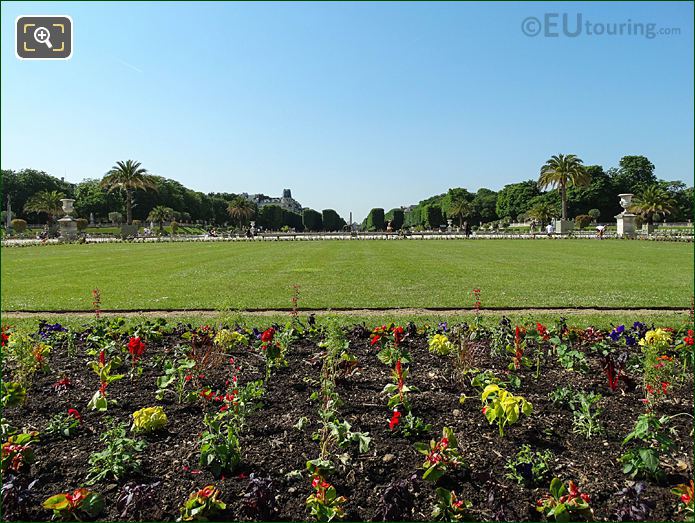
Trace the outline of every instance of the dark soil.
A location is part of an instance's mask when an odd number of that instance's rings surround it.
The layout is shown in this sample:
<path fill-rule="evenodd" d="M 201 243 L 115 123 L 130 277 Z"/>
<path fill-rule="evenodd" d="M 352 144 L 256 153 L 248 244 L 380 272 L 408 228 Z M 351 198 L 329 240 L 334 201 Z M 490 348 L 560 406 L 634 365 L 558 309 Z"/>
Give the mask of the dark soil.
<path fill-rule="evenodd" d="M 542 366 L 537 380 L 534 367 L 520 370 L 521 388 L 513 391 L 533 403 L 533 415 L 522 418 L 500 437 L 496 426 L 490 426 L 481 411 L 480 392 L 460 378 L 451 359 L 430 354 L 424 334 L 406 339 L 412 358 L 408 383 L 420 390 L 411 394 L 414 413 L 432 425 L 431 435 L 408 439 L 389 429 L 390 411 L 382 388 L 391 380 L 390 369 L 376 358 L 376 349 L 369 346 L 368 332 L 356 327 L 350 334 L 350 352 L 359 359 L 358 370 L 337 380 L 337 390 L 342 400 L 339 417 L 348 421 L 354 431 L 368 432 L 372 439 L 368 453 L 361 455 L 350 449 L 351 461 L 329 478 L 340 495 L 347 496 L 346 520 L 382 520 L 384 489 L 394 482 L 405 479 L 413 496 L 413 511 L 401 519 L 429 520 L 435 502 L 434 485 L 421 481 L 423 456 L 415 450 L 412 443 L 440 437 L 444 425 L 453 428 L 469 468 L 441 481 L 471 503 L 471 520 L 541 520 L 534 502 L 547 491 L 548 484 L 529 488 L 505 477 L 505 464 L 525 442 L 535 448 L 553 451 L 552 474 L 564 480 L 573 480 L 590 496 L 596 520 L 617 520 L 616 511 L 621 500 L 615 495 L 629 483 L 618 460 L 624 452 L 622 442 L 644 410 L 640 388 L 623 383 L 614 394 L 607 387 L 599 358 L 587 352 L 591 369 L 586 373 L 567 371 L 551 360 Z M 86 404 L 98 387 L 98 379 L 87 364 L 96 357 L 85 355 L 82 342 L 78 343 L 77 356 L 69 357 L 65 348 L 55 347 L 50 356 L 50 373 L 35 373 L 25 405 L 5 410 L 5 421 L 18 428 L 42 431 L 52 415 L 76 407 L 84 417 L 81 432 L 70 439 L 44 438 L 36 445 L 36 462 L 21 476 L 39 481 L 21 510 L 2 510 L 5 520 L 47 520 L 51 515 L 40 504 L 51 495 L 85 486 L 90 453 L 103 449 L 99 439 L 108 416 L 130 424 L 132 411 L 152 405 L 163 405 L 169 420 L 166 430 L 145 437 L 149 444 L 141 456 L 141 471 L 128 477 L 99 483 L 89 487 L 105 496 L 106 511 L 103 520 L 174 520 L 190 493 L 210 483 L 220 488 L 228 509 L 214 520 L 247 520 L 260 519 L 244 509 L 243 496 L 249 488 L 249 475 L 271 479 L 278 511 L 268 519 L 299 521 L 309 518 L 305 502 L 312 490 L 305 462 L 318 457 L 319 449 L 311 434 L 318 428 L 317 404 L 308 398 L 317 390 L 322 350 L 315 341 L 303 339 L 293 343 L 288 356 L 289 365 L 274 372 L 267 385 L 263 408 L 251 415 L 242 440 L 243 464 L 232 474 L 218 479 L 198 464 L 198 437 L 203 429 L 202 417 L 212 407 L 203 400 L 178 405 L 173 394 L 156 401 L 156 378 L 162 374 L 161 361 L 178 347 L 188 344 L 177 331 L 148 346 L 143 359 L 144 373 L 132 381 L 126 378 L 108 386 L 109 397 L 118 401 L 104 414 L 88 410 Z M 649 520 L 681 520 L 676 497 L 669 488 L 693 478 L 692 416 L 684 415 L 673 418 L 669 425 L 675 429 L 673 452 L 661 460 L 668 477 L 660 484 L 647 479 L 644 498 L 654 504 Z M 572 412 L 552 406 L 547 395 L 559 385 L 571 385 L 579 389 L 603 394 L 601 420 L 606 433 L 588 440 L 572 431 Z M 160 481 L 155 501 L 123 519 L 115 507 L 118 494 L 125 484 L 149 484 Z M 693 413 L 692 375 L 674 386 L 668 399 L 654 409 L 657 414 Z M 264 362 L 255 350 L 249 349 L 231 354 L 241 366 L 240 384 L 264 377 Z M 198 370 L 191 386 L 222 389 L 231 369 L 225 357 L 215 367 Z M 510 356 L 490 357 L 487 342 L 479 342 L 472 364 L 478 369 L 493 369 L 500 378 L 506 374 Z M 57 395 L 51 385 L 66 375 L 74 385 L 63 395 Z M 301 431 L 293 426 L 304 416 L 311 422 Z M 3 380 L 11 379 L 11 369 L 3 368 Z M 459 400 L 462 394 L 468 395 L 463 405 Z"/>

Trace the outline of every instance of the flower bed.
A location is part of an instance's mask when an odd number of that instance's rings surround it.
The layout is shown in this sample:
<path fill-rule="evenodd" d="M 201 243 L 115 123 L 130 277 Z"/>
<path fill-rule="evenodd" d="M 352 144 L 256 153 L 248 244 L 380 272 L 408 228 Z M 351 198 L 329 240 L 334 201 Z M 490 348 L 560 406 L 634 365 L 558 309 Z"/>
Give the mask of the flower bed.
<path fill-rule="evenodd" d="M 199 327 L 149 320 L 129 329 L 122 320 L 97 319 L 76 332 L 43 323 L 33 333 L 3 328 L 3 517 L 10 520 L 45 520 L 52 514 L 61 519 L 152 520 L 308 520 L 537 520 L 541 519 L 682 520 L 693 510 L 692 393 L 693 333 L 634 325 L 606 331 L 534 324 L 512 326 L 505 318 L 491 331 L 474 321 L 469 325 L 355 327 L 346 330 L 329 321 L 318 325 L 294 320 L 259 331 L 232 326 Z"/>

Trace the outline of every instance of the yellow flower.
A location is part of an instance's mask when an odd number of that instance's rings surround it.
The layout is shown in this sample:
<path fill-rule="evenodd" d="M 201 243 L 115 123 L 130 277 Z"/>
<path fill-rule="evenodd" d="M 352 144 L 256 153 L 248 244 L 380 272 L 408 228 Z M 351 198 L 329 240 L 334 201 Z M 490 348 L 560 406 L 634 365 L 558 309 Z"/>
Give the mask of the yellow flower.
<path fill-rule="evenodd" d="M 640 340 L 639 344 L 642 346 L 649 345 L 661 345 L 665 344 L 668 345 L 671 341 L 671 334 L 668 332 L 660 328 L 655 329 L 647 331 L 644 339 Z"/>

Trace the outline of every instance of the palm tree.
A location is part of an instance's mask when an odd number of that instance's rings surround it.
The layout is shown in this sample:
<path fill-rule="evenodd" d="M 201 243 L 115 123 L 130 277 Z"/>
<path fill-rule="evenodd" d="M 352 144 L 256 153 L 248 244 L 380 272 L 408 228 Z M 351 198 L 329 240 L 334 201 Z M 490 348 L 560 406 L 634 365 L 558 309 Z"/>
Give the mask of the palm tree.
<path fill-rule="evenodd" d="M 591 175 L 587 172 L 582 164 L 582 160 L 576 156 L 571 154 L 567 155 L 559 154 L 551 157 L 541 169 L 538 184 L 540 189 L 559 186 L 562 204 L 562 212 L 561 216 L 562 220 L 567 220 L 567 188 L 570 184 L 576 187 L 587 186 L 591 180 Z"/>
<path fill-rule="evenodd" d="M 63 212 L 61 199 L 65 198 L 64 193 L 57 191 L 42 191 L 34 194 L 32 197 L 28 199 L 24 206 L 24 212 L 34 212 L 38 213 L 43 212 L 48 215 L 48 225 L 52 223 L 54 216 L 61 215 Z"/>
<path fill-rule="evenodd" d="M 449 215 L 453 218 L 459 218 L 459 226 L 462 227 L 464 218 L 469 217 L 473 209 L 471 203 L 463 198 L 460 198 L 453 201 L 449 210 Z"/>
<path fill-rule="evenodd" d="M 540 202 L 530 209 L 526 213 L 528 217 L 537 221 L 542 224 L 549 223 L 556 214 L 557 210 L 553 205 L 547 202 Z"/>
<path fill-rule="evenodd" d="M 173 209 L 162 205 L 158 205 L 151 210 L 147 218 L 148 221 L 155 222 L 159 223 L 159 231 L 161 235 L 163 232 L 163 225 L 164 221 L 171 219 L 174 213 Z"/>
<path fill-rule="evenodd" d="M 126 223 L 132 226 L 132 206 L 133 194 L 135 190 L 156 190 L 155 184 L 152 178 L 148 173 L 146 169 L 140 167 L 141 163 L 128 160 L 124 162 L 119 161 L 104 177 L 101 182 L 101 186 L 110 192 L 118 189 L 126 192 L 126 212 L 127 218 Z"/>
<path fill-rule="evenodd" d="M 239 221 L 240 228 L 242 228 L 244 223 L 249 220 L 254 216 L 256 211 L 255 206 L 252 202 L 242 196 L 238 196 L 228 204 L 227 211 L 232 219 Z"/>
<path fill-rule="evenodd" d="M 644 189 L 632 203 L 628 211 L 640 214 L 651 226 L 653 223 L 654 215 L 657 214 L 664 216 L 672 213 L 676 205 L 675 202 L 668 192 L 657 185 L 653 185 Z"/>

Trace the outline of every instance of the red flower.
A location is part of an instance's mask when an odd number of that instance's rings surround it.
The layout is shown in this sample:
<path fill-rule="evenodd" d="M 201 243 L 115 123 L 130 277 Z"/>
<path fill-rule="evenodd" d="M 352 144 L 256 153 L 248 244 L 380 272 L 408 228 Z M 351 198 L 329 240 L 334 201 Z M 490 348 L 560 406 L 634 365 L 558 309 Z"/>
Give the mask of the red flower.
<path fill-rule="evenodd" d="M 69 417 L 70 416 L 79 421 L 81 421 L 81 416 L 79 412 L 75 409 L 73 408 L 69 408 L 67 412 Z"/>
<path fill-rule="evenodd" d="M 390 430 L 394 430 L 395 427 L 399 424 L 400 420 L 401 414 L 399 411 L 395 410 L 394 409 L 392 417 L 389 423 L 389 426 Z"/>
<path fill-rule="evenodd" d="M 486 413 L 488 409 L 488 407 L 486 406 L 482 408 L 482 413 L 485 414 L 486 414 Z"/>
<path fill-rule="evenodd" d="M 394 328 L 393 332 L 394 336 L 394 342 L 397 347 L 403 339 L 404 337 L 404 330 L 402 326 L 399 326 Z"/>
<path fill-rule="evenodd" d="M 663 394 L 667 394 L 667 389 L 670 384 L 670 382 L 662 382 L 661 384 L 662 388 L 662 392 Z"/>
<path fill-rule="evenodd" d="M 580 496 L 582 500 L 586 502 L 586 503 L 590 503 L 590 497 L 588 494 L 584 493 L 583 492 Z"/>
<path fill-rule="evenodd" d="M 69 504 L 72 509 L 74 509 L 78 507 L 87 495 L 88 491 L 86 488 L 76 489 L 73 493 L 66 493 L 65 497 Z"/>
<path fill-rule="evenodd" d="M 687 494 L 683 494 L 680 499 L 681 499 L 682 502 L 686 504 L 690 503 L 691 499 L 691 496 Z"/>
<path fill-rule="evenodd" d="M 380 341 L 381 337 L 380 335 L 374 335 L 371 340 L 370 345 L 371 346 L 375 345 L 376 344 Z"/>
<path fill-rule="evenodd" d="M 224 404 L 226 405 L 221 406 L 219 410 L 221 412 L 226 412 L 228 409 L 229 408 L 228 405 Z"/>
<path fill-rule="evenodd" d="M 695 332 L 692 330 L 688 330 L 688 335 L 682 339 L 686 343 L 684 344 L 691 346 L 695 344 Z"/>
<path fill-rule="evenodd" d="M 141 357 L 144 352 L 146 347 L 144 343 L 142 342 L 140 337 L 131 337 L 128 344 L 128 350 L 132 358 L 136 361 Z"/>
<path fill-rule="evenodd" d="M 271 327 L 262 333 L 261 338 L 262 343 L 267 343 L 272 341 L 274 337 L 275 333 L 275 329 Z"/>
<path fill-rule="evenodd" d="M 9 339 L 9 335 L 5 332 L 6 327 L 2 327 L 1 338 L 1 346 L 5 346 Z"/>
<path fill-rule="evenodd" d="M 197 493 L 198 497 L 200 497 L 206 499 L 210 497 L 214 493 L 215 489 L 213 485 L 208 485 L 202 489 Z"/>
<path fill-rule="evenodd" d="M 184 379 L 186 383 L 187 382 L 190 382 L 192 378 L 192 375 L 188 374 L 190 375 L 186 375 Z"/>

